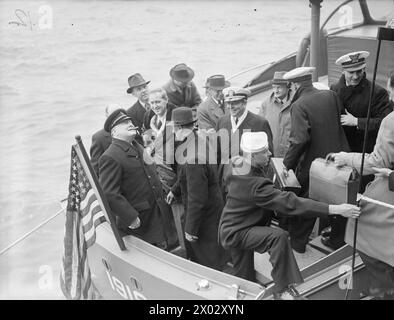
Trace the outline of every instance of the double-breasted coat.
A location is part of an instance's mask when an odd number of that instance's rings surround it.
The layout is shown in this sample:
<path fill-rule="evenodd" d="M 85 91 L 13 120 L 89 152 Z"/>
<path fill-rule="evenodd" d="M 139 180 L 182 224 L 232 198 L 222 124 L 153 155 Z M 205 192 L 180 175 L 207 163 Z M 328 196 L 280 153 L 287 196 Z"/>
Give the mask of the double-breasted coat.
<path fill-rule="evenodd" d="M 144 118 L 145 114 L 147 110 L 144 106 L 142 106 L 139 100 L 135 103 L 135 104 L 128 109 L 127 110 L 127 115 L 131 118 L 134 125 L 138 126 L 139 131 L 141 132 L 142 128 L 143 130 Z"/>
<path fill-rule="evenodd" d="M 358 126 L 344 126 L 344 130 L 350 147 L 350 151 L 355 152 L 362 152 L 368 107 L 370 91 L 372 84 L 366 77 L 364 73 L 364 76 L 360 83 L 356 86 L 346 86 L 344 74 L 342 75 L 338 82 L 331 86 L 331 90 L 336 92 L 344 108 L 350 113 L 358 119 Z M 381 121 L 387 115 L 393 110 L 389 100 L 389 96 L 386 90 L 377 84 L 375 84 L 374 93 L 371 105 L 371 117 L 369 125 L 368 139 L 366 146 L 366 152 L 370 153 L 373 150 Z M 343 109 L 342 111 L 343 115 L 345 112 Z"/>
<path fill-rule="evenodd" d="M 160 182 L 158 178 L 154 164 L 145 164 L 143 157 L 143 148 L 135 141 L 131 144 L 125 141 L 117 139 L 113 139 L 111 144 L 101 157 L 99 161 L 99 181 L 113 213 L 117 218 L 117 225 L 123 232 L 137 236 L 150 243 L 161 245 L 165 242 L 170 247 L 176 243 L 176 231 L 174 228 L 174 223 L 169 206 L 165 201 Z M 141 223 L 139 228 L 132 230 L 127 227 L 139 216 Z"/>

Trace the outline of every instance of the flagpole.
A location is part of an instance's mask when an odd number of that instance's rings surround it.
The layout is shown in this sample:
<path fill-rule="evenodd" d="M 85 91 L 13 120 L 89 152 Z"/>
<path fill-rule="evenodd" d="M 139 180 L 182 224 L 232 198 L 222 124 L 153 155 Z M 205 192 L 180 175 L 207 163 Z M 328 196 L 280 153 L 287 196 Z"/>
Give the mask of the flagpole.
<path fill-rule="evenodd" d="M 117 230 L 116 222 L 110 209 L 108 202 L 100 185 L 97 178 L 96 174 L 93 169 L 89 158 L 85 149 L 80 135 L 76 135 L 75 138 L 80 149 L 85 162 L 88 168 L 90 174 L 92 178 L 98 193 L 103 203 L 104 209 L 107 214 L 109 220 L 109 223 L 119 246 L 122 251 L 126 250 L 126 247 L 122 238 L 120 235 L 118 228 Z"/>
<path fill-rule="evenodd" d="M 364 168 L 364 164 L 369 125 L 371 113 L 371 105 L 375 87 L 376 77 L 381 45 L 382 40 L 394 41 L 394 30 L 387 28 L 379 27 L 377 36 L 378 42 L 377 51 L 374 68 L 372 84 L 371 86 L 368 105 L 366 125 L 365 126 L 364 137 L 360 170 L 360 179 L 362 179 Z M 353 280 L 355 264 L 356 249 L 357 239 L 358 219 L 355 219 L 354 231 L 353 238 L 353 247 L 352 260 L 351 273 L 350 284 L 352 284 Z M 345 296 L 345 300 L 349 299 L 348 298 L 349 290 L 351 286 L 348 285 Z M 361 182 L 360 180 L 359 193 L 361 190 Z"/>

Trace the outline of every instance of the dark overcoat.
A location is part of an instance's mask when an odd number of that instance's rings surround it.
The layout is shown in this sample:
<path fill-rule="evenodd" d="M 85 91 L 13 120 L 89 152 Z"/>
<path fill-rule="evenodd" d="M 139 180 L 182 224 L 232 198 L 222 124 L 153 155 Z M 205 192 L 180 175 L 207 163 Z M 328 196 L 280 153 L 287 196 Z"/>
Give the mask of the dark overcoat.
<path fill-rule="evenodd" d="M 331 86 L 331 90 L 335 91 L 338 95 L 343 107 L 347 109 L 349 113 L 358 118 L 358 126 L 344 126 L 344 130 L 350 146 L 350 151 L 355 152 L 362 152 L 363 143 L 367 117 L 368 106 L 370 91 L 372 84 L 366 77 L 364 73 L 364 76 L 360 83 L 356 86 L 346 86 L 345 78 L 343 74 L 338 82 Z M 389 100 L 389 96 L 386 90 L 377 84 L 375 84 L 374 93 L 371 105 L 371 117 L 369 125 L 368 136 L 366 147 L 366 152 L 369 153 L 373 150 L 381 121 L 386 116 L 393 110 Z M 344 110 L 341 111 L 344 115 Z"/>
<path fill-rule="evenodd" d="M 216 131 L 225 130 L 229 135 L 230 141 L 228 142 L 220 137 L 220 131 L 219 133 L 220 159 L 225 158 L 226 161 L 232 157 L 240 154 L 240 144 L 241 138 L 243 133 L 247 131 L 253 132 L 257 132 L 262 131 L 266 133 L 268 137 L 269 148 L 272 153 L 273 149 L 273 142 L 271 129 L 268 121 L 264 118 L 249 111 L 247 111 L 246 117 L 235 132 L 233 134 L 232 129 L 231 118 L 230 113 L 224 116 L 219 119 L 216 127 Z"/>
<path fill-rule="evenodd" d="M 117 222 L 119 229 L 129 234 L 135 235 L 152 244 L 160 244 L 166 241 L 170 246 L 176 242 L 176 233 L 170 207 L 165 203 L 161 185 L 156 172 L 155 165 L 146 165 L 143 159 L 143 148 L 135 141 L 131 144 L 118 139 L 113 139 L 110 146 L 101 157 L 99 161 L 99 181 L 113 213 L 117 218 Z M 139 216 L 142 225 L 139 228 L 132 230 L 127 227 Z"/>
<path fill-rule="evenodd" d="M 111 134 L 107 132 L 103 129 L 100 130 L 93 134 L 92 138 L 92 142 L 90 150 L 90 154 L 92 166 L 97 176 L 99 176 L 99 159 L 101 156 L 110 145 L 111 143 Z"/>
<path fill-rule="evenodd" d="M 163 88 L 167 94 L 170 103 L 174 104 L 178 107 L 185 107 L 196 108 L 200 104 L 202 100 L 195 84 L 191 82 L 183 89 L 178 88 L 174 83 L 172 79 L 163 86 Z"/>
<path fill-rule="evenodd" d="M 141 104 L 139 100 L 135 103 L 135 104 L 128 109 L 127 110 L 127 115 L 131 118 L 134 125 L 138 126 L 139 131 L 141 132 L 142 128 L 143 130 L 144 116 L 147 110 Z"/>
<path fill-rule="evenodd" d="M 312 161 L 319 157 L 324 158 L 331 152 L 349 151 L 348 143 L 342 127 L 340 121 L 341 104 L 336 93 L 329 90 L 319 90 L 313 87 L 311 83 L 302 86 L 296 92 L 292 102 L 291 111 L 291 120 L 292 126 L 290 136 L 290 145 L 283 162 L 287 169 L 292 169 L 296 171 L 297 178 L 302 186 L 302 193 L 308 192 L 309 184 L 309 172 Z"/>
<path fill-rule="evenodd" d="M 220 220 L 219 229 L 219 235 L 221 243 L 225 248 L 242 248 L 242 237 L 239 236 L 239 232 L 244 231 L 255 226 L 265 226 L 269 224 L 271 217 L 271 211 L 275 210 L 283 215 L 290 216 L 317 217 L 326 217 L 328 214 L 328 205 L 312 200 L 298 197 L 292 192 L 281 191 L 275 188 L 271 180 L 256 173 L 256 169 L 252 168 L 247 175 L 236 174 L 231 174 L 226 177 L 226 183 L 228 191 L 226 203 Z"/>
<path fill-rule="evenodd" d="M 209 164 L 203 154 L 194 151 L 198 143 L 205 143 L 204 140 L 200 139 L 197 133 L 193 132 L 184 143 L 177 148 L 177 154 L 183 153 L 187 163 L 179 165 L 178 174 L 180 174 L 179 181 L 186 213 L 185 218 L 185 232 L 194 236 L 198 236 L 197 242 L 191 242 L 192 249 L 191 258 L 199 263 L 219 270 L 222 269 L 224 261 L 224 249 L 219 245 L 218 238 L 218 226 L 221 213 L 224 206 L 219 184 L 216 164 Z M 179 159 L 178 154 L 175 158 Z"/>

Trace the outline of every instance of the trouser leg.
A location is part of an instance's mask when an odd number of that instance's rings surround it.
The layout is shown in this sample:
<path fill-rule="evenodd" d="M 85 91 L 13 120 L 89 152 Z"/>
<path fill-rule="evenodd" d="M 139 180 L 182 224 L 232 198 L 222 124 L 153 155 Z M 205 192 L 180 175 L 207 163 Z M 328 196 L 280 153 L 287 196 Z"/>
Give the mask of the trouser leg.
<path fill-rule="evenodd" d="M 309 237 L 314 227 L 317 218 L 310 218 L 294 217 L 289 220 L 288 229 L 290 236 L 291 245 L 293 249 L 300 253 L 305 253 L 306 246 L 309 241 Z"/>
<path fill-rule="evenodd" d="M 241 237 L 241 243 L 237 250 L 245 252 L 235 252 L 235 260 L 233 250 L 232 253 L 234 268 L 240 276 L 244 275 L 246 279 L 251 280 L 251 278 L 255 279 L 253 252 L 263 253 L 268 252 L 270 256 L 270 261 L 273 267 L 271 275 L 275 283 L 274 291 L 280 292 L 290 284 L 299 283 L 303 281 L 302 277 L 292 251 L 289 241 L 287 232 L 279 228 L 258 226 L 253 227 L 246 231 L 242 232 Z"/>
<path fill-rule="evenodd" d="M 369 272 L 370 276 L 370 292 L 377 296 L 382 296 L 386 294 L 392 298 L 390 299 L 394 299 L 394 267 L 389 265 L 386 263 L 369 256 L 359 251 L 358 252 L 366 268 Z"/>

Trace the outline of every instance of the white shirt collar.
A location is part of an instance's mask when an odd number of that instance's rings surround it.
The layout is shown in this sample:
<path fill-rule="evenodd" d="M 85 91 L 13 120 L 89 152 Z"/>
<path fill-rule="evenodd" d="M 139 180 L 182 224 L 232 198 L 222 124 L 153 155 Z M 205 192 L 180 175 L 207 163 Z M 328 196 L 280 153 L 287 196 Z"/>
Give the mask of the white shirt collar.
<path fill-rule="evenodd" d="M 243 114 L 238 118 L 238 122 L 236 124 L 235 121 L 235 117 L 231 116 L 230 115 L 232 127 L 232 132 L 234 133 L 242 123 L 245 119 L 247 115 L 247 110 L 245 107 L 245 110 Z"/>

